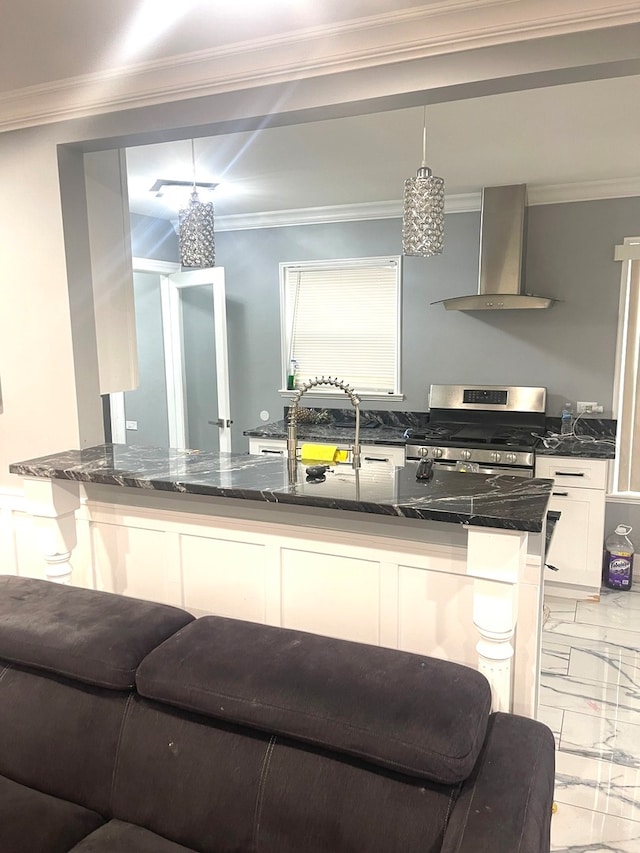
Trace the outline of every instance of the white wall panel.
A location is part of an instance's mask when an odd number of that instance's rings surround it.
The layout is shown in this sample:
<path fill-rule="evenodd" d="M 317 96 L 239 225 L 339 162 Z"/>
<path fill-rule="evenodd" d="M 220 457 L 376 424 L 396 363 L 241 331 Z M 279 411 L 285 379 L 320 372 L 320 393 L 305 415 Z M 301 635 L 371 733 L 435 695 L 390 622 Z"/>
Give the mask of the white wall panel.
<path fill-rule="evenodd" d="M 183 607 L 198 616 L 209 613 L 264 623 L 266 614 L 265 599 L 265 550 L 262 544 L 251 544 L 225 539 L 181 534 L 180 539 L 180 551 L 183 581 Z"/>
<path fill-rule="evenodd" d="M 15 529 L 15 519 L 16 513 L 12 510 L 10 506 L 0 506 L 0 574 L 17 574 L 17 553 Z"/>
<path fill-rule="evenodd" d="M 295 628 L 332 636 L 375 644 L 379 644 L 379 561 L 370 559 L 358 559 L 288 547 L 282 549 L 282 626 L 289 628 Z"/>
<path fill-rule="evenodd" d="M 477 638 L 472 629 L 473 597 L 473 577 L 456 576 L 443 572 L 430 572 L 407 565 L 399 565 L 399 647 L 405 650 L 460 662 L 474 660 Z"/>
<path fill-rule="evenodd" d="M 105 524 L 92 524 L 91 529 L 94 560 L 95 583 L 97 588 L 149 600 L 171 604 L 179 604 L 171 579 L 167 554 L 171 550 L 166 540 L 168 535 L 157 531 L 140 527 Z"/>
<path fill-rule="evenodd" d="M 15 542 L 16 564 L 16 574 L 26 577 L 45 578 L 45 561 L 43 555 L 38 546 L 38 541 L 34 533 L 34 522 L 31 516 L 25 513 L 13 512 L 13 519 Z"/>

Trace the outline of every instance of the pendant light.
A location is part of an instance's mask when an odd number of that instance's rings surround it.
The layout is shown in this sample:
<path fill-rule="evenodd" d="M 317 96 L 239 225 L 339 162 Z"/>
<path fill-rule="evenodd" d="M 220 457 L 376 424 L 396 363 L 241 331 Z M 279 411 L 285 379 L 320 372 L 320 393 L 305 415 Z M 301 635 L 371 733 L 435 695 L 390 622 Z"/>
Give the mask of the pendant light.
<path fill-rule="evenodd" d="M 192 157 L 193 183 L 188 207 L 179 211 L 179 250 L 182 267 L 201 268 L 215 267 L 214 209 L 212 202 L 202 203 L 199 199 L 196 183 L 195 146 L 193 138 L 191 141 Z"/>
<path fill-rule="evenodd" d="M 406 179 L 404 183 L 404 199 L 402 233 L 403 255 L 428 257 L 442 253 L 444 237 L 444 178 L 432 176 L 432 171 L 426 164 L 426 146 L 427 130 L 425 105 L 424 111 L 422 163 L 415 178 Z"/>

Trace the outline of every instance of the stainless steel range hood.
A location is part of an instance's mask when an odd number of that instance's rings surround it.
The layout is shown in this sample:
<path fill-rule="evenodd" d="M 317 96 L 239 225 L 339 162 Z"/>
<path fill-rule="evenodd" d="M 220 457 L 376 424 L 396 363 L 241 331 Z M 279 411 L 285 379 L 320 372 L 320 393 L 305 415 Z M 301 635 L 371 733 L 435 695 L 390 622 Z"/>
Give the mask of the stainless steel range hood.
<path fill-rule="evenodd" d="M 524 257 L 524 247 L 526 184 L 486 187 L 482 191 L 480 242 L 479 282 L 478 294 L 451 298 L 431 304 L 443 304 L 446 309 L 468 311 L 514 309 L 538 309 L 550 307 L 555 300 L 551 298 L 527 294 L 522 291 L 522 269 Z"/>

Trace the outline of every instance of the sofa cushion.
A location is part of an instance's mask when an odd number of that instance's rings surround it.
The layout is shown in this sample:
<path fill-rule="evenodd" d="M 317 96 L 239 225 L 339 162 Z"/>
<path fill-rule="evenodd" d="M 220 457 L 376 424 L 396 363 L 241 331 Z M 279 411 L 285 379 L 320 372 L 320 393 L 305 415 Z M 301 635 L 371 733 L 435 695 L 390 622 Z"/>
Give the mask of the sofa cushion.
<path fill-rule="evenodd" d="M 0 658 L 22 665 L 53 672 L 91 684 L 118 690 L 133 687 L 137 665 L 150 650 L 194 618 L 191 614 L 177 608 L 109 593 L 60 585 L 47 581 L 11 576 L 0 576 Z"/>
<path fill-rule="evenodd" d="M 459 786 L 445 786 L 399 774 L 344 755 L 184 711 L 136 697 L 131 701 L 123 731 L 116 770 L 111 812 L 114 818 L 144 827 L 176 843 L 206 853 L 226 851 L 259 851 L 263 853 L 333 853 L 351 851 L 371 853 L 433 853 L 440 850 L 447 820 Z"/>
<path fill-rule="evenodd" d="M 537 721 L 516 715 L 498 712 L 491 715 L 482 752 L 470 777 L 464 782 L 449 821 L 442 853 L 493 853 L 498 850 L 511 850 L 520 853 L 541 853 L 550 849 L 550 828 L 554 790 L 555 746 L 553 735 L 547 726 Z"/>
<path fill-rule="evenodd" d="M 135 825 L 116 820 L 112 820 L 85 838 L 70 851 L 70 853 L 194 853 L 193 849 L 179 845 L 165 839 L 150 831 Z"/>
<path fill-rule="evenodd" d="M 132 693 L 96 687 L 67 680 L 53 674 L 20 668 L 13 665 L 4 668 L 0 660 L 0 773 L 16 781 L 62 799 L 74 802 L 104 814 L 108 812 L 116 753 L 125 709 Z"/>
<path fill-rule="evenodd" d="M 489 685 L 484 676 L 468 667 L 400 651 L 220 617 L 203 617 L 187 626 L 156 649 L 141 663 L 136 680 L 141 695 L 201 714 L 246 725 L 352 755 L 391 769 L 441 783 L 454 784 L 469 776 L 483 743 L 491 701 Z"/>
<path fill-rule="evenodd" d="M 98 814 L 80 806 L 34 790 L 0 775 L 0 848 L 3 853 L 65 853 L 78 841 L 101 825 L 104 821 Z"/>

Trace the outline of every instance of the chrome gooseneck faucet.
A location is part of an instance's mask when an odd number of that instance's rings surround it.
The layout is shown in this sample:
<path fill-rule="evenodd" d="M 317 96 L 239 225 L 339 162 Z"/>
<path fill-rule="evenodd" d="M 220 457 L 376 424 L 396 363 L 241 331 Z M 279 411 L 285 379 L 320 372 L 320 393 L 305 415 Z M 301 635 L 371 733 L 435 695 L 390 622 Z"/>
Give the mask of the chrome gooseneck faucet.
<path fill-rule="evenodd" d="M 290 472 L 297 462 L 297 418 L 300 399 L 306 392 L 315 387 L 323 385 L 333 386 L 343 391 L 349 398 L 355 410 L 355 435 L 352 450 L 352 467 L 357 470 L 361 466 L 360 453 L 360 400 L 353 388 L 337 378 L 327 377 L 322 376 L 306 381 L 297 391 L 293 398 L 288 414 L 287 453 Z"/>

